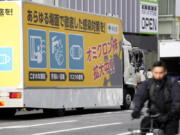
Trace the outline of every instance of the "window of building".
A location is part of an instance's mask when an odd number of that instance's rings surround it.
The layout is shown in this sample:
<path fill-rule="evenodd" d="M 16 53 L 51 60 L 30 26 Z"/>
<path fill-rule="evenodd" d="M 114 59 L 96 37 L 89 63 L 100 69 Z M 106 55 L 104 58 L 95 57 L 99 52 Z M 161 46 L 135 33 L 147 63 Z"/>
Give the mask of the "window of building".
<path fill-rule="evenodd" d="M 106 14 L 112 13 L 111 10 L 111 1 L 109 0 L 105 0 L 106 2 Z"/>
<path fill-rule="evenodd" d="M 112 14 L 115 15 L 117 14 L 117 7 L 116 0 L 111 0 L 111 4 Z"/>
<path fill-rule="evenodd" d="M 83 0 L 83 11 L 86 11 L 87 13 L 88 9 L 88 0 Z"/>
<path fill-rule="evenodd" d="M 89 12 L 94 13 L 94 0 L 89 0 Z"/>
<path fill-rule="evenodd" d="M 82 5 L 83 7 L 82 2 L 84 0 L 77 0 L 77 10 L 81 10 L 82 12 Z"/>
<path fill-rule="evenodd" d="M 100 3 L 101 9 L 100 7 L 101 11 L 101 14 L 105 15 L 105 0 L 101 0 Z"/>
<path fill-rule="evenodd" d="M 76 9 L 76 0 L 70 0 L 70 8 L 72 9 Z"/>
<path fill-rule="evenodd" d="M 59 7 L 68 8 L 69 8 L 69 0 L 57 0 L 58 4 Z"/>
<path fill-rule="evenodd" d="M 117 16 L 118 14 L 119 18 L 122 18 L 122 10 L 121 12 L 122 6 L 122 0 L 117 0 Z"/>
<path fill-rule="evenodd" d="M 100 0 L 95 0 L 95 12 L 96 14 L 100 14 Z"/>
<path fill-rule="evenodd" d="M 175 13 L 175 0 L 159 0 L 159 14 L 162 15 L 174 15 Z"/>

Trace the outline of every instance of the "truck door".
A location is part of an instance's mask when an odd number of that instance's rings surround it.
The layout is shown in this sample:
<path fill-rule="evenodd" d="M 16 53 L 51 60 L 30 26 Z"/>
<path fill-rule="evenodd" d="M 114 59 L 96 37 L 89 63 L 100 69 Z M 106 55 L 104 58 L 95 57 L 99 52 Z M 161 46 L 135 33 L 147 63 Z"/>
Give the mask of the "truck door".
<path fill-rule="evenodd" d="M 136 80 L 135 69 L 135 60 L 133 54 L 132 47 L 128 46 L 124 46 L 123 48 L 124 52 L 124 83 L 127 85 L 136 86 L 137 82 Z"/>

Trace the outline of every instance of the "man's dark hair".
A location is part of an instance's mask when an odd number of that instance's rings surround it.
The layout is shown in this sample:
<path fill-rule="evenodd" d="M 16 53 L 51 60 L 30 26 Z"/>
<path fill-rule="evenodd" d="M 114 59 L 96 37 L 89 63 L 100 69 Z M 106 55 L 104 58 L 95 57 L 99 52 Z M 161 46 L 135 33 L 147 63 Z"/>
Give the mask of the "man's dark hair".
<path fill-rule="evenodd" d="M 167 68 L 166 64 L 162 61 L 157 61 L 153 64 L 152 69 L 155 67 L 164 67 L 165 71 Z"/>

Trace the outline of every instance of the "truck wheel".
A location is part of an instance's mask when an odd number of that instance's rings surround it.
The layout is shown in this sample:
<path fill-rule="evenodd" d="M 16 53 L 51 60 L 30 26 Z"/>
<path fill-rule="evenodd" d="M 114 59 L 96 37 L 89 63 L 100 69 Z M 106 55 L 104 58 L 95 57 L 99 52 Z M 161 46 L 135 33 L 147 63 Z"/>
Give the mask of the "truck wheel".
<path fill-rule="evenodd" d="M 57 117 L 64 116 L 65 112 L 65 109 L 43 109 L 43 112 L 45 116 L 52 117 Z"/>
<path fill-rule="evenodd" d="M 128 110 L 130 108 L 133 97 L 134 93 L 133 90 L 129 90 L 125 89 L 123 95 L 124 100 L 123 98 L 123 104 L 122 109 L 124 110 Z"/>
<path fill-rule="evenodd" d="M 84 107 L 79 107 L 75 109 L 78 111 L 83 111 L 84 109 Z"/>
<path fill-rule="evenodd" d="M 8 109 L 0 109 L 0 118 L 10 118 L 15 116 L 16 110 L 17 109 L 10 109 L 6 108 Z"/>

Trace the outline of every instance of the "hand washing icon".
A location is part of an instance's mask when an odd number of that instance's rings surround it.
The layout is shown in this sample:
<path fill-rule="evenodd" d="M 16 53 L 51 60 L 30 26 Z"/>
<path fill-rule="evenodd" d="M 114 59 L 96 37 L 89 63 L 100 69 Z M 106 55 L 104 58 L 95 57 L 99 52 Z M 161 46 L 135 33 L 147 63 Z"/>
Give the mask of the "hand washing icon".
<path fill-rule="evenodd" d="M 47 47 L 46 35 L 46 31 L 33 29 L 29 29 L 28 32 L 28 53 L 29 67 L 32 68 L 47 68 L 47 49 L 46 45 Z"/>
<path fill-rule="evenodd" d="M 43 54 L 46 53 L 45 41 L 41 39 L 43 38 L 40 36 L 30 36 L 30 60 L 33 61 L 37 62 L 38 63 L 42 63 L 43 59 Z"/>

